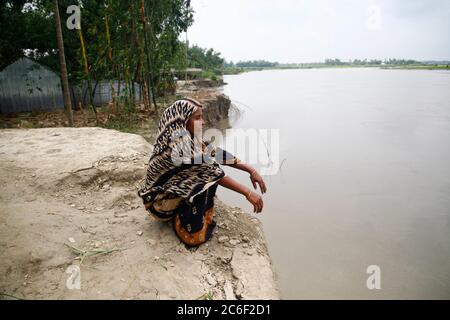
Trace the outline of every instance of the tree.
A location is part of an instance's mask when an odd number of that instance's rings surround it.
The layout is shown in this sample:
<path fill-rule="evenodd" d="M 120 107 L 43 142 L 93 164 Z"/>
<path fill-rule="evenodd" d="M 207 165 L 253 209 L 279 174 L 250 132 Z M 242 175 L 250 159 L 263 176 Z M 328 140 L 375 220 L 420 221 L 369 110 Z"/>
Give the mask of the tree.
<path fill-rule="evenodd" d="M 69 91 L 69 85 L 65 58 L 64 49 L 63 34 L 62 36 L 61 22 L 59 12 L 58 0 L 54 0 L 54 7 L 56 27 L 56 33 L 59 55 L 60 65 L 60 69 L 61 77 L 63 85 L 63 95 L 65 107 L 68 119 L 69 126 L 73 126 L 73 116 Z"/>
<path fill-rule="evenodd" d="M 81 31 L 62 28 L 68 79 L 71 84 L 90 82 L 94 84 L 101 80 L 118 81 L 119 87 L 116 93 L 120 95 L 118 99 L 113 101 L 116 113 L 122 110 L 133 112 L 134 108 L 135 83 L 139 86 L 146 97 L 145 102 L 156 104 L 156 97 L 174 80 L 170 76 L 170 69 L 186 66 L 186 58 L 179 53 L 186 47 L 178 40 L 180 33 L 186 30 L 193 21 L 193 15 L 188 0 L 166 0 L 162 1 L 150 0 L 129 1 L 121 0 L 58 0 L 59 10 L 63 14 L 69 5 L 78 4 L 81 9 Z M 22 56 L 26 56 L 59 72 L 60 65 L 55 35 L 54 0 L 0 1 L 0 25 L 2 32 L 0 43 L 0 66 L 4 67 Z M 89 97 L 95 93 L 95 84 Z M 62 18 L 64 24 L 64 13 Z"/>

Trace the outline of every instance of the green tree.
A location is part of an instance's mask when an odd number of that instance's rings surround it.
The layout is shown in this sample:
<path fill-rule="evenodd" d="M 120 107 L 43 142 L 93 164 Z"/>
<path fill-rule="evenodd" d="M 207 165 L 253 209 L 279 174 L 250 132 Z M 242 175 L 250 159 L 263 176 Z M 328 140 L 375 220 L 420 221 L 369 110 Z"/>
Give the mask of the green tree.
<path fill-rule="evenodd" d="M 173 81 L 168 75 L 169 69 L 180 66 L 181 52 L 184 47 L 178 39 L 179 34 L 187 29 L 193 23 L 193 13 L 187 0 L 137 0 L 131 1 L 117 0 L 60 0 L 59 4 L 69 80 L 72 84 L 83 81 L 96 82 L 105 79 L 116 79 L 123 83 L 121 90 L 125 90 L 124 107 L 131 112 L 134 107 L 135 82 L 141 87 L 141 91 L 154 102 L 159 88 L 164 86 L 165 82 Z M 53 13 L 53 0 L 13 1 L 0 1 L 0 25 L 2 32 L 0 43 L 0 67 L 3 68 L 22 56 L 27 56 L 59 72 L 59 62 Z M 66 10 L 68 5 L 78 4 L 81 9 L 81 30 L 70 30 L 64 27 L 67 17 Z M 149 103 L 150 99 L 144 99 Z"/>

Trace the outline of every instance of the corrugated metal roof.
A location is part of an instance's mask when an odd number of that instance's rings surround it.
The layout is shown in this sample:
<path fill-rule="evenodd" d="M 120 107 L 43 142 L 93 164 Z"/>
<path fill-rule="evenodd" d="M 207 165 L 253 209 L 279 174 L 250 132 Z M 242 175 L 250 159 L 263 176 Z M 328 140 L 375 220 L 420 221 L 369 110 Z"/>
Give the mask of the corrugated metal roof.
<path fill-rule="evenodd" d="M 64 108 L 61 84 L 59 76 L 48 68 L 37 63 L 27 58 L 21 58 L 5 68 L 0 74 L 0 113 L 47 110 L 51 110 Z"/>

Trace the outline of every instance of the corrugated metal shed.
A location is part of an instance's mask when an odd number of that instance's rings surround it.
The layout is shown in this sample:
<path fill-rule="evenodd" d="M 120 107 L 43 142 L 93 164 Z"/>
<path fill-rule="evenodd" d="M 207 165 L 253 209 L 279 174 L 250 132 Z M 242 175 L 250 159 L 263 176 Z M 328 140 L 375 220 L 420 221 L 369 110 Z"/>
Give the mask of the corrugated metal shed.
<path fill-rule="evenodd" d="M 45 67 L 27 58 L 21 58 L 4 69 L 0 74 L 0 113 L 32 111 L 44 111 L 60 109 L 64 108 L 60 77 L 56 73 Z"/>
<path fill-rule="evenodd" d="M 104 105 L 108 103 L 112 100 L 112 93 L 111 86 L 115 87 L 114 88 L 115 97 L 126 96 L 126 91 L 125 82 L 123 81 L 114 80 L 110 81 L 106 80 L 102 80 L 97 82 L 92 80 L 91 86 L 94 93 L 93 98 L 93 106 L 100 106 Z M 76 86 L 72 86 L 72 101 L 75 101 L 74 106 L 78 106 L 80 103 L 84 106 L 89 105 L 89 92 L 87 84 L 85 80 L 82 84 Z M 136 102 L 142 101 L 140 86 L 138 83 L 134 83 L 134 94 Z M 132 88 L 128 88 L 128 90 L 132 91 Z"/>
<path fill-rule="evenodd" d="M 64 104 L 62 88 L 59 75 L 48 68 L 37 63 L 27 58 L 21 58 L 4 69 L 0 74 L 0 113 L 39 111 L 49 111 L 64 108 Z M 126 96 L 126 87 L 124 81 L 112 80 L 102 80 L 97 83 L 94 79 L 91 84 L 94 91 L 93 102 L 93 106 L 101 106 L 109 103 L 112 99 L 112 95 L 111 84 L 114 88 L 115 96 L 120 97 Z M 71 93 L 72 107 L 77 108 L 80 104 L 84 106 L 89 105 L 89 96 L 87 82 L 85 80 L 80 84 L 71 86 Z M 137 102 L 142 100 L 142 96 L 139 83 L 134 83 L 134 95 Z"/>

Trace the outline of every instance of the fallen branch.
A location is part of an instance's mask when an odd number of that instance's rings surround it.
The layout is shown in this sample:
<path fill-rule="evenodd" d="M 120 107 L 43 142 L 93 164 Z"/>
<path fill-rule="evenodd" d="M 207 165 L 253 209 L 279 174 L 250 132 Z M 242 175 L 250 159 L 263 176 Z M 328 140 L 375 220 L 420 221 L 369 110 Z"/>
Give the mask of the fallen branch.
<path fill-rule="evenodd" d="M 77 173 L 82 171 L 89 170 L 94 168 L 94 166 L 90 166 L 92 167 L 81 168 L 74 171 L 69 172 L 71 173 Z"/>

